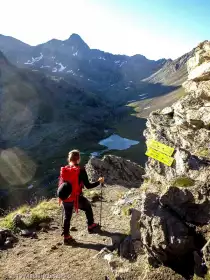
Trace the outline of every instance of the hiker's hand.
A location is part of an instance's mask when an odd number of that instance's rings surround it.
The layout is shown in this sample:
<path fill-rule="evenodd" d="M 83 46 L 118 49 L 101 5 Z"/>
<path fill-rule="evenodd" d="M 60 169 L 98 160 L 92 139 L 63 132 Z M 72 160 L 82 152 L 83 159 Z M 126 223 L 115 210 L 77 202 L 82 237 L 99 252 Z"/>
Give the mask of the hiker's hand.
<path fill-rule="evenodd" d="M 104 183 L 104 177 L 101 177 L 97 180 L 102 184 Z"/>

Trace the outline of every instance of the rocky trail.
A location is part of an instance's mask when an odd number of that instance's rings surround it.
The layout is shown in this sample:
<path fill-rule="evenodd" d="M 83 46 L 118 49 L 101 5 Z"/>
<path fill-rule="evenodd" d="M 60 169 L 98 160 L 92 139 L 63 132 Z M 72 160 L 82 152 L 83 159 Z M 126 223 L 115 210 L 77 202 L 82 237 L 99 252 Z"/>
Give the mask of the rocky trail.
<path fill-rule="evenodd" d="M 78 215 L 74 214 L 71 225 L 73 229 L 72 234 L 77 242 L 76 247 L 62 245 L 61 228 L 61 210 L 53 217 L 54 221 L 49 226 L 48 232 L 38 232 L 38 237 L 34 239 L 22 237 L 14 248 L 6 250 L 1 252 L 0 265 L 0 270 L 1 280 L 12 279 L 49 279 L 73 279 L 77 280 L 84 279 L 107 279 L 113 279 L 113 274 L 107 261 L 96 255 L 105 247 L 111 248 L 117 242 L 118 244 L 120 240 L 129 230 L 129 220 L 128 216 L 121 219 L 117 216 L 111 214 L 110 209 L 111 205 L 125 192 L 125 188 L 115 186 L 111 188 L 107 186 L 104 190 L 102 220 L 103 226 L 99 234 L 88 234 L 87 230 L 85 216 L 81 210 Z M 95 216 L 95 220 L 99 222 L 100 202 L 95 202 L 93 208 Z"/>

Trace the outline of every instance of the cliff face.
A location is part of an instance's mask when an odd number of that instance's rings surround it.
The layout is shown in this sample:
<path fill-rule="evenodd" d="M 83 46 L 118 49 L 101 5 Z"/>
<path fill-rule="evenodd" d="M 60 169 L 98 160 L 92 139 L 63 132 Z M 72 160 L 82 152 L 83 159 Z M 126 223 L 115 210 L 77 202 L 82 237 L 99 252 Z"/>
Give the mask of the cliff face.
<path fill-rule="evenodd" d="M 133 213 L 132 218 L 133 236 L 139 236 L 149 260 L 152 265 L 163 264 L 172 268 L 188 279 L 195 273 L 199 276 L 203 276 L 207 269 L 203 263 L 203 256 L 208 267 L 208 261 L 207 252 L 209 251 L 208 244 L 202 252 L 202 248 L 210 237 L 209 223 L 210 219 L 210 150 L 209 142 L 210 134 L 210 41 L 205 41 L 198 46 L 195 50 L 194 56 L 188 60 L 188 79 L 183 85 L 188 94 L 170 107 L 151 113 L 147 122 L 147 128 L 144 133 L 147 140 L 153 139 L 175 148 L 173 165 L 169 167 L 149 157 L 146 167 L 145 182 L 136 209 Z"/>

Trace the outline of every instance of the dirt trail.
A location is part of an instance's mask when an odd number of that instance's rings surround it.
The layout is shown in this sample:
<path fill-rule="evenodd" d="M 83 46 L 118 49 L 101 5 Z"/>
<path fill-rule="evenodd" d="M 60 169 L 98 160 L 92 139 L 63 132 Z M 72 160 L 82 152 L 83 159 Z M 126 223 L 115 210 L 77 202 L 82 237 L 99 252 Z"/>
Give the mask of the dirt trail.
<path fill-rule="evenodd" d="M 111 207 L 127 189 L 119 186 L 104 188 L 104 197 L 102 217 L 102 232 L 100 234 L 88 234 L 86 224 L 84 212 L 80 211 L 78 216 L 74 214 L 71 225 L 72 227 L 76 227 L 76 231 L 72 231 L 72 234 L 78 243 L 76 247 L 66 246 L 62 244 L 61 229 L 61 217 L 60 213 L 56 216 L 51 224 L 51 229 L 47 232 L 38 232 L 38 239 L 34 239 L 20 238 L 19 243 L 12 249 L 6 251 L 0 252 L 0 280 L 33 279 L 58 279 L 62 280 L 66 279 L 77 280 L 99 280 L 106 279 L 106 275 L 110 279 L 114 279 L 111 270 L 107 261 L 98 257 L 94 258 L 101 249 L 108 245 L 112 245 L 112 239 L 129 231 L 129 217 L 124 216 L 122 220 L 119 216 L 114 216 L 111 212 Z M 93 207 L 96 222 L 99 222 L 100 202 L 96 202 Z"/>

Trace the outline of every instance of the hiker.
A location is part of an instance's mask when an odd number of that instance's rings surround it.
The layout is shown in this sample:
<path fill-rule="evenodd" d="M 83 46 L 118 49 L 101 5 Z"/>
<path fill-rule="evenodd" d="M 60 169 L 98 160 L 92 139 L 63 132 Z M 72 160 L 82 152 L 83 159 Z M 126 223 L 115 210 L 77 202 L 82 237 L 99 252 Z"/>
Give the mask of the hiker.
<path fill-rule="evenodd" d="M 84 167 L 79 167 L 80 159 L 80 152 L 77 150 L 73 150 L 69 152 L 67 162 L 68 160 L 68 165 L 64 167 L 61 167 L 60 174 L 59 186 L 58 191 L 58 195 L 61 200 L 63 204 L 64 210 L 64 218 L 63 231 L 62 235 L 64 235 L 64 244 L 69 244 L 75 241 L 70 234 L 70 222 L 74 208 L 77 213 L 79 208 L 84 211 L 86 215 L 88 228 L 88 233 L 93 233 L 95 229 L 100 226 L 94 222 L 93 211 L 90 202 L 83 195 L 82 190 L 84 186 L 88 189 L 94 188 L 100 185 L 100 183 L 104 183 L 104 178 L 100 177 L 97 182 L 91 183 L 89 181 L 88 176 Z"/>

